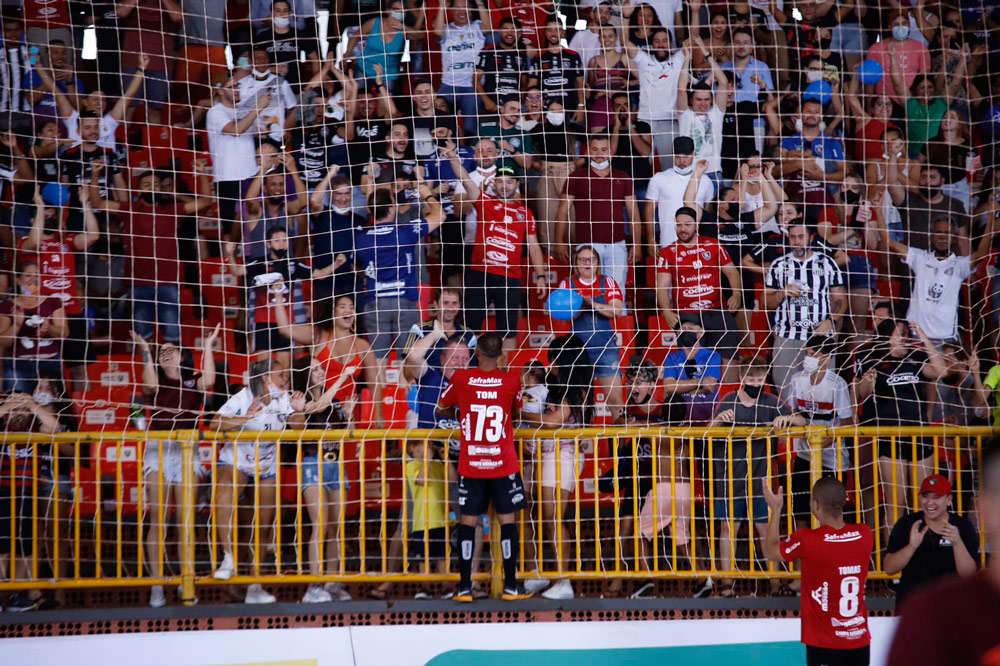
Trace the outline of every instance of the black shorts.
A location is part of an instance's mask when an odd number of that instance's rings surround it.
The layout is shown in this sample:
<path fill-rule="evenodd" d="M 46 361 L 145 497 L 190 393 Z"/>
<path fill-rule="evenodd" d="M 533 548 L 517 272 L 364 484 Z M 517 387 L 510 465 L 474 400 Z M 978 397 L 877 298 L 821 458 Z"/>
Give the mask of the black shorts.
<path fill-rule="evenodd" d="M 442 527 L 426 531 L 428 559 L 433 560 L 443 560 L 446 556 L 446 530 Z M 411 533 L 409 547 L 409 559 L 414 562 L 418 562 L 424 560 L 425 531 Z"/>
<path fill-rule="evenodd" d="M 812 485 L 809 461 L 794 455 L 793 459 L 791 476 L 792 506 L 793 517 L 800 522 L 809 522 L 811 515 L 811 493 Z M 837 478 L 835 471 L 823 468 L 821 475 L 825 477 Z"/>
<path fill-rule="evenodd" d="M 468 328 L 477 333 L 481 332 L 488 307 L 491 302 L 494 306 L 496 319 L 494 331 L 504 339 L 515 336 L 520 313 L 522 294 L 522 285 L 520 280 L 486 273 L 476 270 L 468 270 L 466 274 L 464 289 L 465 315 L 465 323 Z"/>
<path fill-rule="evenodd" d="M 461 515 L 480 516 L 487 513 L 491 503 L 498 515 L 511 514 L 521 510 L 526 506 L 526 493 L 520 472 L 511 475 L 495 478 L 480 478 L 460 476 L 458 484 L 458 499 Z"/>
<path fill-rule="evenodd" d="M 870 666 L 870 646 L 851 649 L 835 649 L 815 647 L 806 645 L 807 666 Z"/>
<path fill-rule="evenodd" d="M 915 437 L 900 436 L 895 438 L 895 459 L 910 462 L 921 460 L 931 457 L 933 453 L 934 437 Z M 887 437 L 878 438 L 878 457 L 883 458 L 893 458 L 892 439 Z"/>
<path fill-rule="evenodd" d="M 87 319 L 82 314 L 78 315 L 67 315 L 68 332 L 62 347 L 62 361 L 68 367 L 77 367 L 85 364 L 88 360 L 88 337 L 89 329 Z"/>

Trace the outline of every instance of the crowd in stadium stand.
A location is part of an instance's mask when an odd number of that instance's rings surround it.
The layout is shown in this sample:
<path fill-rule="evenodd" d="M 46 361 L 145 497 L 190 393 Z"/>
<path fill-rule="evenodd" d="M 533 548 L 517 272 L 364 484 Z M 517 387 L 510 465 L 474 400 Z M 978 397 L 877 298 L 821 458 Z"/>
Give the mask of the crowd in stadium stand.
<path fill-rule="evenodd" d="M 125 404 L 128 428 L 257 431 L 290 428 L 454 428 L 435 408 L 454 371 L 472 362 L 478 334 L 496 331 L 523 384 L 523 427 L 615 426 L 990 425 L 1000 382 L 999 186 L 1000 10 L 995 2 L 710 1 L 346 0 L 3 0 L 0 63 L 0 345 L 4 431 L 48 433 L 84 429 L 85 406 L 96 400 Z M 76 478 L 74 445 L 58 444 L 35 459 L 30 446 L 0 452 L 0 577 L 26 574 L 28 489 L 37 486 L 55 521 L 67 521 Z M 724 519 L 717 565 L 724 570 L 741 522 L 767 522 L 760 484 L 770 463 L 761 440 L 737 441 L 736 468 L 726 467 L 725 439 L 684 452 L 717 485 L 715 518 Z M 277 444 L 242 442 L 217 447 L 219 548 L 214 577 L 225 581 L 240 571 L 231 521 L 242 488 L 257 483 L 261 525 L 273 527 Z M 414 511 L 390 539 L 390 565 L 399 569 L 402 540 L 429 550 L 429 572 L 443 571 L 447 447 L 410 444 L 399 451 Z M 853 469 L 870 495 L 877 485 L 906 514 L 913 480 L 931 476 L 937 440 L 925 437 L 901 444 L 880 439 L 858 451 L 825 447 L 824 472 Z M 337 442 L 312 442 L 299 459 L 311 574 L 340 572 L 335 519 L 342 477 Z M 645 563 L 669 513 L 651 506 L 654 486 L 681 508 L 691 505 L 691 488 L 672 489 L 646 439 L 601 489 L 621 492 L 622 535 L 639 534 Z M 580 453 L 572 440 L 544 440 L 524 452 L 545 543 L 572 543 L 563 519 L 579 478 Z M 177 503 L 184 468 L 178 440 L 147 444 L 143 454 L 147 515 Z M 800 524 L 809 520 L 810 444 L 794 441 L 792 514 Z M 100 383 L 110 361 L 134 355 L 138 368 L 124 390 Z M 163 577 L 164 529 L 144 534 L 150 577 Z M 339 583 L 310 585 L 304 602 L 350 598 Z M 685 558 L 695 529 L 685 513 L 669 527 Z M 65 531 L 47 550 L 69 570 Z M 544 594 L 571 599 L 573 585 L 560 578 Z M 38 606 L 34 593 L 12 596 L 11 609 Z M 275 597 L 254 584 L 246 602 L 269 603 Z M 552 298 L 567 295 L 573 312 L 559 319 Z M 568 566 L 569 545 L 550 558 Z M 166 603 L 163 587 L 155 587 L 151 604 Z"/>

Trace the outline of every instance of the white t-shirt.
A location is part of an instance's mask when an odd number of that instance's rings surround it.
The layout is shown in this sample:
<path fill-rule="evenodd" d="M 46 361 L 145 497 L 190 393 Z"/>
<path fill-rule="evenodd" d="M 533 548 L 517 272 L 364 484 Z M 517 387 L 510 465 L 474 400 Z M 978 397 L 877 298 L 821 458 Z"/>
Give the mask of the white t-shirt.
<path fill-rule="evenodd" d="M 703 114 L 696 114 L 690 107 L 681 114 L 678 131 L 681 136 L 688 136 L 694 140 L 696 160 L 705 159 L 709 160 L 708 172 L 721 171 L 722 128 L 723 130 L 724 113 L 713 103 L 708 112 Z"/>
<path fill-rule="evenodd" d="M 97 146 L 110 150 L 116 150 L 116 138 L 115 134 L 120 124 L 110 113 L 106 113 L 100 120 L 99 126 L 100 132 Z M 67 137 L 72 140 L 74 146 L 83 141 L 79 133 L 79 124 L 80 118 L 78 110 L 73 110 L 69 116 L 63 119 L 63 123 L 67 131 Z"/>
<path fill-rule="evenodd" d="M 445 28 L 444 35 L 440 42 L 442 62 L 441 84 L 458 87 L 474 87 L 475 68 L 479 53 L 485 45 L 486 39 L 481 27 L 481 21 L 474 21 L 468 25 L 460 27 L 451 22 Z"/>
<path fill-rule="evenodd" d="M 495 192 L 493 188 L 493 182 L 496 172 L 495 166 L 486 173 L 477 168 L 469 174 L 471 180 L 482 190 L 491 196 L 495 196 Z M 477 215 L 475 207 L 471 207 L 465 218 L 464 227 L 464 242 L 472 244 L 476 243 L 477 219 Z M 456 186 L 455 194 L 465 194 L 466 191 L 459 180 Z"/>
<path fill-rule="evenodd" d="M 255 128 L 256 133 L 269 136 L 273 140 L 280 142 L 284 133 L 285 117 L 288 112 L 297 106 L 297 100 L 289 84 L 284 78 L 272 73 L 263 79 L 257 79 L 254 75 L 247 76 L 239 81 L 240 101 L 238 106 L 241 117 L 256 107 L 256 98 L 270 91 L 271 95 L 269 105 L 260 111 L 256 119 Z"/>
<path fill-rule="evenodd" d="M 602 52 L 602 47 L 600 37 L 600 30 L 596 33 L 592 31 L 588 29 L 577 32 L 569 43 L 569 49 L 576 52 L 580 57 L 582 62 L 584 76 L 587 73 L 590 60 Z M 616 44 L 616 51 L 621 52 L 620 40 Z"/>
<path fill-rule="evenodd" d="M 637 119 L 647 122 L 658 120 L 677 120 L 676 102 L 678 91 L 678 81 L 685 62 L 685 56 L 682 50 L 675 51 L 662 63 L 655 57 L 640 49 L 633 60 L 638 70 L 638 76 L 640 83 L 640 98 Z"/>
<path fill-rule="evenodd" d="M 259 412 L 242 426 L 242 430 L 255 431 L 283 430 L 287 424 L 288 416 L 295 412 L 290 403 L 290 393 L 273 391 L 271 401 Z M 218 415 L 226 417 L 244 416 L 255 398 L 248 386 L 231 397 L 218 411 Z"/>
<path fill-rule="evenodd" d="M 657 201 L 657 213 L 659 229 L 659 243 L 661 249 L 678 240 L 676 233 L 675 218 L 676 211 L 683 205 L 684 192 L 694 174 L 680 175 L 674 168 L 656 173 L 650 180 L 647 188 L 646 197 L 647 201 Z M 702 175 L 695 201 L 703 208 L 712 197 L 713 193 L 713 185 L 707 176 Z"/>
<path fill-rule="evenodd" d="M 962 284 L 972 274 L 971 263 L 968 256 L 957 256 L 951 253 L 946 259 L 939 259 L 934 254 L 911 246 L 904 261 L 914 274 L 914 281 L 907 318 L 919 324 L 929 338 L 937 340 L 957 338 L 957 320 L 959 296 Z"/>
<path fill-rule="evenodd" d="M 206 114 L 206 125 L 212 162 L 213 178 L 214 182 L 244 180 L 255 175 L 258 170 L 255 152 L 255 145 L 252 129 L 241 135 L 226 134 L 222 131 L 225 126 L 239 119 L 239 110 L 220 103 L 216 103 Z"/>
<path fill-rule="evenodd" d="M 788 389 L 788 403 L 793 412 L 802 414 L 811 425 L 833 427 L 852 417 L 854 411 L 852 406 L 847 382 L 834 371 L 828 369 L 820 383 L 814 385 L 811 380 L 811 374 L 804 371 L 799 372 L 792 377 Z M 824 448 L 822 452 L 822 463 L 824 468 L 834 470 L 838 469 L 835 443 Z M 810 457 L 810 446 L 804 438 L 795 438 L 794 446 L 797 456 L 807 461 Z M 841 449 L 840 469 L 844 469 L 849 462 Z"/>

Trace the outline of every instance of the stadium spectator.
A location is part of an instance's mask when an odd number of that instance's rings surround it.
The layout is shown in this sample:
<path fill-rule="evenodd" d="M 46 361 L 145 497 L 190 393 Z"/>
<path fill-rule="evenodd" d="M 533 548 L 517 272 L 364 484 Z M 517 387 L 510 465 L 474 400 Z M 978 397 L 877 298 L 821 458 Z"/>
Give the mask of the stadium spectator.
<path fill-rule="evenodd" d="M 42 278 L 38 261 L 28 259 L 20 264 L 16 281 L 20 293 L 13 298 L 0 303 L 0 350 L 4 350 L 5 366 L 3 381 L 4 389 L 9 392 L 32 393 L 39 373 L 44 371 L 62 374 L 62 341 L 69 332 L 63 301 L 56 295 L 47 295 L 41 290 Z"/>
<path fill-rule="evenodd" d="M 457 136 L 458 130 L 456 118 L 451 114 L 437 110 L 434 106 L 435 95 L 431 82 L 427 79 L 417 79 L 413 85 L 413 94 L 412 117 L 414 152 L 417 157 L 423 159 L 433 156 L 436 151 L 436 142 L 444 131 L 453 136 Z"/>
<path fill-rule="evenodd" d="M 253 134 L 262 139 L 267 138 L 282 145 L 284 133 L 296 124 L 298 100 L 287 80 L 275 71 L 274 55 L 261 46 L 255 46 L 252 53 L 252 69 L 250 74 L 238 79 L 239 93 L 238 108 L 248 110 L 256 105 L 259 110 L 252 126 Z M 259 108 L 262 98 L 266 98 L 268 103 L 264 108 Z"/>
<path fill-rule="evenodd" d="M 198 88 L 227 77 L 226 56 L 226 2 L 222 0 L 179 0 L 182 12 L 183 44 L 173 72 L 174 83 L 187 87 L 186 98 L 191 101 L 202 98 L 205 94 Z"/>
<path fill-rule="evenodd" d="M 475 350 L 476 338 L 475 333 L 458 321 L 462 315 L 462 307 L 461 290 L 456 288 L 442 288 L 432 303 L 433 311 L 435 316 L 431 319 L 411 327 L 406 344 L 406 353 L 407 357 L 417 341 L 425 337 L 437 328 L 438 323 L 445 334 L 445 338 L 433 345 L 426 359 L 432 367 L 440 367 L 443 348 L 448 341 L 459 340 L 465 343 L 471 350 Z"/>
<path fill-rule="evenodd" d="M 478 134 L 480 139 L 490 139 L 494 141 L 500 157 L 514 160 L 522 169 L 530 167 L 533 160 L 534 148 L 531 133 L 519 128 L 522 110 L 520 96 L 510 95 L 500 100 L 499 113 L 496 120 L 491 120 L 480 123 L 473 133 Z"/>
<path fill-rule="evenodd" d="M 731 71 L 736 75 L 735 98 L 736 103 L 747 102 L 757 102 L 761 93 L 775 90 L 770 69 L 765 62 L 758 60 L 754 57 L 754 43 L 752 30 L 744 27 L 738 27 L 732 31 L 733 59 L 720 64 L 722 71 Z"/>
<path fill-rule="evenodd" d="M 649 181 L 653 174 L 651 163 L 654 140 L 650 126 L 647 122 L 638 120 L 635 107 L 631 103 L 629 95 L 624 91 L 612 94 L 612 110 L 613 114 L 610 128 L 611 138 L 612 168 L 631 174 L 634 181 L 636 200 L 645 200 Z"/>
<path fill-rule="evenodd" d="M 918 589 L 950 575 L 972 576 L 977 572 L 979 557 L 979 536 L 973 523 L 965 517 L 953 512 L 951 482 L 944 476 L 937 474 L 923 478 L 919 490 L 918 511 L 901 517 L 893 526 L 886 548 L 884 570 L 888 574 L 902 573 L 896 591 L 897 602 L 902 607 L 903 602 Z"/>
<path fill-rule="evenodd" d="M 570 40 L 568 45 L 569 49 L 579 55 L 583 66 L 584 77 L 589 80 L 589 76 L 594 66 L 592 60 L 606 49 L 604 29 L 609 27 L 614 32 L 614 27 L 611 22 L 611 2 L 603 0 L 589 12 L 586 29 L 582 30 L 577 30 Z M 617 35 L 612 32 L 613 42 L 611 48 L 616 48 L 617 40 Z"/>
<path fill-rule="evenodd" d="M 0 112 L 4 113 L 26 111 L 29 107 L 22 84 L 32 71 L 31 58 L 24 36 L 24 24 L 20 13 L 5 8 L 2 15 L 2 29 L 0 49 Z"/>
<path fill-rule="evenodd" d="M 678 82 L 677 109 L 680 114 L 678 126 L 678 135 L 691 137 L 695 145 L 694 155 L 696 160 L 704 159 L 708 161 L 707 175 L 714 185 L 713 194 L 718 188 L 722 180 L 722 139 L 725 111 L 728 104 L 729 82 L 722 71 L 719 64 L 698 35 L 692 38 L 693 43 L 689 48 L 689 54 L 698 48 L 712 68 L 710 80 L 714 82 L 714 92 L 707 81 L 688 86 L 691 75 L 688 71 L 682 71 Z M 687 60 L 689 66 L 693 61 L 693 55 L 689 55 Z"/>
<path fill-rule="evenodd" d="M 687 56 L 683 48 L 670 53 L 670 33 L 664 29 L 657 29 L 652 36 L 651 47 L 648 52 L 632 42 L 629 36 L 625 36 L 624 51 L 635 67 L 639 84 L 639 97 L 637 119 L 650 125 L 656 155 L 659 162 L 653 161 L 653 171 L 675 167 L 672 156 L 676 154 L 676 146 L 678 111 L 676 103 L 681 73 L 686 65 Z"/>
<path fill-rule="evenodd" d="M 163 431 L 196 429 L 206 396 L 214 391 L 216 371 L 214 357 L 214 347 L 220 332 L 221 324 L 203 338 L 201 368 L 195 368 L 192 353 L 174 343 L 166 342 L 159 347 L 155 363 L 148 341 L 135 331 L 130 334 L 141 356 L 143 394 L 153 401 L 149 429 Z M 144 509 L 150 517 L 143 543 L 144 553 L 151 578 L 164 578 L 166 538 L 169 527 L 171 510 L 181 508 L 184 477 L 182 442 L 168 439 L 149 441 L 143 451 L 143 469 Z M 151 587 L 149 605 L 155 608 L 167 604 L 162 584 Z M 192 482 L 198 481 L 199 473 L 196 467 L 189 477 Z"/>
<path fill-rule="evenodd" d="M 813 333 L 834 337 L 847 305 L 843 274 L 830 256 L 812 248 L 809 228 L 798 219 L 788 225 L 787 240 L 788 251 L 785 255 L 773 261 L 765 279 L 765 308 L 775 311 L 772 327 L 774 335 L 772 362 L 772 379 L 782 396 L 786 395 L 790 377 L 800 369 L 806 342 Z"/>
<path fill-rule="evenodd" d="M 149 124 L 158 125 L 162 123 L 162 111 L 169 98 L 169 72 L 173 69 L 168 64 L 174 57 L 174 40 L 169 37 L 177 32 L 178 24 L 183 20 L 181 6 L 173 0 L 126 0 L 115 5 L 121 39 L 121 58 L 118 64 L 123 77 L 121 89 L 125 90 L 127 77 L 132 77 L 141 69 L 143 73 L 141 97 L 145 107 L 146 120 Z"/>
<path fill-rule="evenodd" d="M 887 76 L 883 75 L 874 86 L 873 91 L 879 95 L 888 95 L 898 104 L 903 104 L 906 98 L 900 95 L 893 68 L 897 71 L 903 87 L 909 89 L 914 83 L 918 74 L 930 71 L 931 59 L 927 46 L 911 36 L 910 17 L 908 9 L 900 8 L 892 13 L 888 18 L 886 36 L 869 48 L 866 58 L 878 62 Z"/>
<path fill-rule="evenodd" d="M 943 180 L 942 191 L 945 195 L 954 198 L 962 203 L 967 213 L 971 211 L 971 195 L 969 181 L 969 174 L 980 157 L 976 148 L 972 145 L 968 127 L 961 113 L 956 108 L 950 108 L 942 117 L 938 132 L 922 149 L 921 160 L 926 163 L 938 166 Z"/>
<path fill-rule="evenodd" d="M 535 161 L 535 169 L 540 172 L 532 208 L 538 220 L 539 240 L 550 254 L 555 240 L 555 225 L 562 192 L 568 177 L 582 161 L 576 155 L 575 147 L 577 136 L 567 124 L 566 110 L 559 100 L 551 100 L 546 108 L 544 119 L 535 126 L 531 132 Z M 540 91 L 530 94 L 541 96 Z"/>
<path fill-rule="evenodd" d="M 443 461 L 438 459 L 432 446 L 427 440 L 411 440 L 406 444 L 409 458 L 404 467 L 404 481 L 407 485 L 408 494 L 412 499 L 412 527 L 409 533 L 409 557 L 421 573 L 442 575 L 447 572 L 446 543 L 448 505 L 446 501 L 448 469 Z M 415 595 L 414 599 L 433 599 L 433 594 L 427 587 L 421 587 Z"/>
<path fill-rule="evenodd" d="M 290 255 L 301 254 L 306 241 L 304 217 L 308 204 L 306 185 L 302 180 L 293 156 L 289 153 L 278 153 L 275 145 L 269 142 L 262 142 L 258 151 L 260 165 L 245 194 L 244 203 L 245 214 L 239 237 L 242 241 L 242 252 L 246 260 L 261 259 L 269 253 L 266 246 L 268 236 L 275 229 L 282 229 L 295 243 Z"/>
<path fill-rule="evenodd" d="M 649 182 L 645 198 L 644 220 L 650 256 L 657 256 L 661 250 L 677 241 L 676 222 L 675 224 L 677 210 L 684 206 L 685 194 L 691 181 L 698 183 L 694 201 L 702 210 L 712 198 L 713 186 L 711 181 L 705 173 L 695 175 L 695 145 L 693 139 L 687 136 L 678 136 L 673 141 L 672 166 L 653 175 Z M 658 228 L 653 226 L 658 222 Z"/>
<path fill-rule="evenodd" d="M 374 81 L 384 78 L 384 85 L 387 92 L 394 93 L 399 91 L 399 78 L 401 70 L 401 62 L 407 40 L 419 41 L 423 36 L 418 30 L 406 27 L 404 5 L 401 0 L 387 2 L 381 16 L 365 20 L 360 30 L 352 35 L 347 44 L 345 52 L 351 55 L 359 43 L 363 43 L 362 53 L 357 63 L 356 78 L 361 79 L 361 89 L 368 89 Z"/>
<path fill-rule="evenodd" d="M 475 68 L 474 83 L 479 102 L 479 108 L 490 114 L 497 112 L 500 101 L 509 95 L 517 95 L 537 84 L 537 73 L 534 69 L 533 62 L 520 40 L 521 24 L 514 16 L 505 16 L 498 22 L 497 41 L 494 45 L 479 52 Z"/>
<path fill-rule="evenodd" d="M 393 121 L 384 140 L 384 148 L 379 155 L 373 155 L 371 163 L 364 167 L 364 173 L 361 178 L 361 190 L 367 200 L 378 187 L 390 191 L 397 189 L 398 182 L 403 176 L 416 177 L 418 162 L 413 152 L 413 146 L 411 141 L 409 125 L 402 121 Z"/>
<path fill-rule="evenodd" d="M 587 61 L 586 74 L 588 87 L 587 96 L 588 100 L 586 126 L 588 133 L 606 132 L 614 121 L 614 113 L 612 105 L 613 94 L 627 89 L 632 68 L 631 63 L 621 51 L 617 36 L 618 31 L 615 27 L 608 25 L 600 28 L 599 33 L 600 39 L 598 52 Z M 580 32 L 577 36 L 586 33 Z"/>
<path fill-rule="evenodd" d="M 702 346 L 701 342 L 705 335 L 700 316 L 693 313 L 682 313 L 680 317 L 680 332 L 676 339 L 677 350 L 667 356 L 663 363 L 664 411 L 665 419 L 672 424 L 703 425 L 711 421 L 719 392 L 719 385 L 722 380 L 722 360 L 717 352 Z"/>
<path fill-rule="evenodd" d="M 940 168 L 932 165 L 924 165 L 919 172 L 919 185 L 915 191 L 906 188 L 901 182 L 899 167 L 887 169 L 886 184 L 892 202 L 904 217 L 906 234 L 905 241 L 908 246 L 927 251 L 931 250 L 932 230 L 933 225 L 939 218 L 950 221 L 954 230 L 958 249 L 964 254 L 968 254 L 968 239 L 970 222 L 963 205 L 958 201 L 943 194 L 941 188 L 943 181 Z"/>
<path fill-rule="evenodd" d="M 87 90 L 82 81 L 77 76 L 73 67 L 71 51 L 62 40 L 47 41 L 48 57 L 39 62 L 43 67 L 33 67 L 22 81 L 22 88 L 26 93 L 26 99 L 29 109 L 40 115 L 56 115 L 56 101 L 51 89 L 40 73 L 41 69 L 48 68 L 48 77 L 61 92 L 69 97 L 73 106 L 79 108 L 79 97 L 86 94 Z M 27 41 L 32 42 L 30 36 Z"/>
<path fill-rule="evenodd" d="M 441 54 L 441 82 L 437 94 L 445 98 L 453 109 L 461 109 L 464 130 L 470 135 L 476 133 L 478 105 L 474 81 L 479 55 L 486 43 L 486 35 L 491 35 L 493 30 L 491 11 L 482 0 L 474 0 L 480 19 L 471 20 L 468 0 L 446 0 L 439 4 L 433 27 L 434 35 L 440 44 Z M 445 21 L 450 8 L 451 22 Z"/>
<path fill-rule="evenodd" d="M 536 60 L 536 69 L 539 74 L 539 82 L 546 104 L 554 100 L 560 101 L 575 125 L 582 128 L 585 118 L 585 103 L 582 96 L 585 89 L 585 77 L 584 66 L 580 54 L 561 45 L 566 32 L 556 14 L 550 14 L 546 20 L 544 32 L 545 42 Z"/>
<path fill-rule="evenodd" d="M 276 69 L 276 73 L 284 78 L 292 87 L 293 91 L 298 91 L 300 85 L 306 78 L 303 74 L 303 66 L 300 54 L 305 53 L 305 61 L 314 72 L 320 69 L 318 45 L 308 30 L 304 31 L 293 24 L 292 5 L 288 0 L 274 0 L 271 4 L 271 8 L 269 25 L 257 31 L 253 37 L 254 49 L 262 48 L 271 54 L 271 61 Z"/>
<path fill-rule="evenodd" d="M 828 205 L 832 202 L 827 188 L 836 188 L 843 179 L 846 173 L 844 146 L 836 137 L 824 133 L 822 105 L 816 98 L 806 98 L 801 102 L 800 118 L 801 128 L 796 133 L 781 139 L 779 172 L 784 182 L 784 189 L 790 198 L 811 207 Z"/>

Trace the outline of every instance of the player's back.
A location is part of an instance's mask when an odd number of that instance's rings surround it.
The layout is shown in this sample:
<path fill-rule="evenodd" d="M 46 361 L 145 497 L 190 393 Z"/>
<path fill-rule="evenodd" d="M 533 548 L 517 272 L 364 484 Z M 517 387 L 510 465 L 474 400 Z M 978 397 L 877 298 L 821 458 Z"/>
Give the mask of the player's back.
<path fill-rule="evenodd" d="M 854 649 L 870 645 L 865 598 L 865 589 L 873 543 L 871 528 L 863 524 L 848 524 L 839 529 L 826 526 L 814 529 L 797 530 L 781 546 L 782 555 L 786 561 L 800 560 L 802 581 L 801 592 L 802 642 L 810 646 L 833 649 Z"/>
<path fill-rule="evenodd" d="M 462 447 L 459 462 L 459 473 L 465 476 L 484 477 L 496 477 L 509 475 L 520 471 L 513 439 L 513 419 L 521 387 L 520 378 L 516 373 L 476 368 L 456 370 L 448 387 L 442 395 L 439 403 L 443 406 L 457 406 L 459 410 Z"/>

